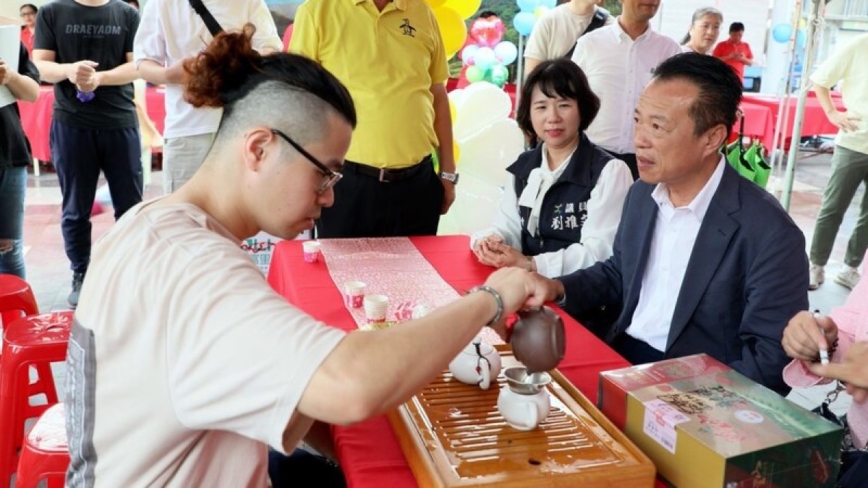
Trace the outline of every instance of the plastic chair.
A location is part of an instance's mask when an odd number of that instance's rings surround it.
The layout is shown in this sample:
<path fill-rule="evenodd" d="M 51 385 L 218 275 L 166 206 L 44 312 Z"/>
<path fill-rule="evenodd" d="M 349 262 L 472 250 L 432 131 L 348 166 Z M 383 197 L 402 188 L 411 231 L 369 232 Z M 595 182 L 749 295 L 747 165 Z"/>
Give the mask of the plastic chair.
<path fill-rule="evenodd" d="M 7 325 L 16 319 L 25 316 L 38 314 L 38 306 L 30 286 L 23 280 L 15 275 L 5 274 L 0 274 L 0 318 L 2 318 L 0 325 Z"/>
<path fill-rule="evenodd" d="M 37 421 L 26 436 L 19 461 L 16 480 L 16 488 L 36 488 L 41 480 L 47 480 L 47 488 L 64 488 L 65 474 L 70 463 L 64 417 L 64 407 L 62 403 L 50 407 Z"/>
<path fill-rule="evenodd" d="M 20 318 L 7 326 L 4 332 L 4 340 L 0 362 L 0 488 L 8 488 L 11 474 L 15 473 L 18 457 L 18 449 L 22 445 L 25 421 L 43 414 L 48 407 L 57 403 L 56 392 L 52 392 L 53 397 L 48 405 L 33 406 L 29 404 L 29 367 L 34 366 L 39 371 L 47 371 L 50 378 L 50 363 L 65 361 L 68 340 L 73 317 L 73 311 L 63 311 Z"/>

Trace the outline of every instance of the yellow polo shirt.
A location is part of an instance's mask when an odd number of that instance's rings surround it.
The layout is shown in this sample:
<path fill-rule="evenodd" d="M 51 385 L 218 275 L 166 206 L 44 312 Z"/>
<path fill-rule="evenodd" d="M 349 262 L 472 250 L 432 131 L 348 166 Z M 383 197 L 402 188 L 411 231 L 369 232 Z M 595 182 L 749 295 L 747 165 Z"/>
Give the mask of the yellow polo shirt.
<path fill-rule="evenodd" d="M 354 100 L 358 116 L 358 124 L 346 158 L 350 160 L 376 167 L 398 168 L 411 166 L 429 154 L 438 143 L 434 128 L 433 96 L 430 91 L 431 85 L 445 82 L 448 76 L 447 62 L 438 25 L 433 12 L 423 0 L 393 0 L 380 13 L 371 0 L 308 0 L 300 5 L 296 13 L 289 51 L 307 56 L 319 62 L 346 85 Z"/>

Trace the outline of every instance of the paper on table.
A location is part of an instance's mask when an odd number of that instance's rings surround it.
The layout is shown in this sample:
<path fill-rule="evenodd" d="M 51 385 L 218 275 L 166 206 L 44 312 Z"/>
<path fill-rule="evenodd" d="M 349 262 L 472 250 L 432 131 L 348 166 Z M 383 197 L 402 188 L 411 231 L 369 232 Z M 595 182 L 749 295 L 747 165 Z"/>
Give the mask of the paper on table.
<path fill-rule="evenodd" d="M 20 50 L 20 24 L 16 23 L 13 24 L 11 19 L 0 17 L 0 57 L 6 64 L 8 70 L 18 71 L 18 66 Z M 0 107 L 4 107 L 12 103 L 16 102 L 16 98 L 6 86 L 0 86 Z"/>

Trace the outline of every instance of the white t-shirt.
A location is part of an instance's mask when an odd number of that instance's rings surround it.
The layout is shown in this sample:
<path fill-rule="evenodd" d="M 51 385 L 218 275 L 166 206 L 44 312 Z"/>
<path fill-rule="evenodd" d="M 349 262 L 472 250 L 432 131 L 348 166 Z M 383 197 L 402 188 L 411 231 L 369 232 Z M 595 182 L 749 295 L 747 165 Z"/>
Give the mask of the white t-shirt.
<path fill-rule="evenodd" d="M 148 59 L 168 67 L 201 51 L 213 39 L 203 20 L 192 8 L 188 0 L 149 0 L 142 8 L 141 19 L 134 41 L 134 57 L 137 68 L 141 60 Z M 267 48 L 282 51 L 282 42 L 277 33 L 272 16 L 263 0 L 202 0 L 204 4 L 221 27 L 227 31 L 240 30 L 248 21 L 257 27 L 253 39 L 253 47 L 259 50 Z M 212 133 L 218 129 L 222 111 L 214 108 L 195 108 L 183 100 L 182 86 L 171 84 L 166 87 L 165 106 L 166 114 L 164 135 L 166 139 Z"/>
<path fill-rule="evenodd" d="M 840 81 L 843 101 L 848 113 L 860 116 L 861 120 L 857 122 L 859 130 L 851 132 L 846 132 L 839 130 L 835 141 L 836 145 L 868 155 L 868 34 L 862 34 L 834 52 L 832 56 L 825 60 L 810 78 L 813 83 L 826 88 L 830 88 Z"/>
<path fill-rule="evenodd" d="M 654 32 L 650 27 L 634 41 L 623 30 L 617 21 L 581 37 L 571 59 L 581 67 L 588 79 L 592 91 L 600 98 L 601 106 L 596 118 L 585 132 L 591 141 L 607 150 L 618 154 L 635 153 L 633 115 L 641 93 L 650 81 L 657 66 L 670 57 L 682 52 L 681 47 L 672 39 Z"/>
<path fill-rule="evenodd" d="M 538 20 L 533 29 L 524 52 L 524 57 L 542 61 L 556 59 L 564 56 L 576 45 L 576 40 L 584 34 L 596 12 L 604 9 L 595 6 L 595 11 L 589 14 L 581 15 L 575 14 L 570 8 L 570 3 L 565 3 L 548 11 Z M 615 20 L 611 14 L 606 17 L 606 25 L 610 24 Z"/>
<path fill-rule="evenodd" d="M 587 218 L 582 227 L 582 240 L 562 249 L 534 256 L 535 265 L 538 273 L 549 278 L 559 277 L 590 266 L 599 261 L 607 259 L 612 255 L 614 238 L 621 219 L 623 204 L 633 180 L 630 170 L 622 160 L 612 159 L 603 169 L 587 203 Z M 519 199 L 515 192 L 514 176 L 510 174 L 492 227 L 476 232 L 471 236 L 470 247 L 473 248 L 478 240 L 490 235 L 498 235 L 503 239 L 504 243 L 518 250 L 522 249 L 521 236 L 522 230 L 519 212 Z M 560 177 L 570 163 L 569 159 L 553 171 L 549 169 L 545 149 L 539 170 L 551 174 L 554 182 Z"/>
<path fill-rule="evenodd" d="M 134 486 L 258 488 L 267 486 L 267 444 L 282 451 L 283 433 L 312 375 L 346 333 L 323 325 L 287 303 L 271 289 L 262 274 L 226 229 L 194 205 L 152 206 L 140 204 L 129 211 L 95 246 L 76 314 L 67 359 L 66 421 L 72 462 L 67 487 L 130 487 Z M 306 417 L 290 433 L 290 441 L 297 444 L 311 424 Z"/>

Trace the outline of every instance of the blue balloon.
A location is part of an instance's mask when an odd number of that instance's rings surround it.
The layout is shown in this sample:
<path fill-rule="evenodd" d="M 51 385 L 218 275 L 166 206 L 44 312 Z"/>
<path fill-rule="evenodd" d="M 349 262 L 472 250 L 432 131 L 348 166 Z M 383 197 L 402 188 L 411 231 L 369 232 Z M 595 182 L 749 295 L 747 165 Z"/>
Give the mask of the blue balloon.
<path fill-rule="evenodd" d="M 800 49 L 804 49 L 806 44 L 807 36 L 807 32 L 803 29 L 799 29 L 796 34 L 796 46 Z"/>
<path fill-rule="evenodd" d="M 532 13 L 540 4 L 540 0 L 517 0 L 517 5 L 522 12 L 528 12 Z"/>
<path fill-rule="evenodd" d="M 541 0 L 540 3 L 541 6 L 545 6 L 549 9 L 555 8 L 557 4 L 557 0 Z"/>
<path fill-rule="evenodd" d="M 523 36 L 529 36 L 536 22 L 536 18 L 532 12 L 519 12 L 514 18 L 513 24 L 518 33 Z"/>
<path fill-rule="evenodd" d="M 772 36 L 775 41 L 779 43 L 788 43 L 792 34 L 792 25 L 784 23 L 781 23 L 774 26 L 772 30 Z"/>

